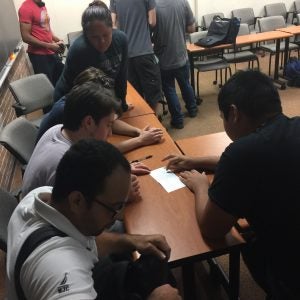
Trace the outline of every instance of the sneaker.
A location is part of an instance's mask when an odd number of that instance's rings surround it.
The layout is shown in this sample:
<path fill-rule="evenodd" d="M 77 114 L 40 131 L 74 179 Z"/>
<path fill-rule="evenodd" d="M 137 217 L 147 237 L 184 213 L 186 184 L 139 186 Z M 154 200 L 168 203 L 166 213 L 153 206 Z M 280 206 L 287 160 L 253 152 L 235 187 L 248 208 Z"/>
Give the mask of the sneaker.
<path fill-rule="evenodd" d="M 196 109 L 188 112 L 189 117 L 193 118 L 197 116 L 198 110 L 199 109 Z"/>
<path fill-rule="evenodd" d="M 182 123 L 175 123 L 171 122 L 171 126 L 174 128 L 179 129 L 183 129 L 184 128 L 184 124 Z"/>

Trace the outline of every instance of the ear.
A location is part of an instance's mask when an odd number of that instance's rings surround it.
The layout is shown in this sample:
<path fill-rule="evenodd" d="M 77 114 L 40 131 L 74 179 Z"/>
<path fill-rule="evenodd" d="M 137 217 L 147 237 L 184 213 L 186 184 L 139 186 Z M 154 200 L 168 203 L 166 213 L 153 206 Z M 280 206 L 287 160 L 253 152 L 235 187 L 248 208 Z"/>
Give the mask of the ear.
<path fill-rule="evenodd" d="M 230 107 L 229 113 L 229 117 L 233 123 L 237 123 L 239 121 L 240 117 L 240 113 L 237 107 L 235 106 L 237 105 L 231 104 Z"/>
<path fill-rule="evenodd" d="M 92 119 L 92 116 L 88 115 L 84 117 L 81 123 L 81 126 L 85 128 L 85 129 L 89 131 L 90 129 L 91 128 L 96 125 L 95 124 L 93 117 Z"/>
<path fill-rule="evenodd" d="M 70 193 L 67 198 L 69 205 L 70 209 L 72 212 L 72 213 L 77 215 L 82 213 L 87 207 L 87 203 L 85 198 L 81 192 L 77 191 L 74 191 Z"/>

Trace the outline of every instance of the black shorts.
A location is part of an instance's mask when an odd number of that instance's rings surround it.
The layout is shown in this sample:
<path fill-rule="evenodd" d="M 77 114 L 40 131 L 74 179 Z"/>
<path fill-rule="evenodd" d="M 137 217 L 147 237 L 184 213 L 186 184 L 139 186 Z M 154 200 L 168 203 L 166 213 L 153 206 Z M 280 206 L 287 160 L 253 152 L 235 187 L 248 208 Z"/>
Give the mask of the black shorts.
<path fill-rule="evenodd" d="M 158 61 L 154 54 L 149 54 L 135 57 L 129 59 L 128 74 L 128 80 L 139 93 L 147 102 L 153 109 L 158 102 L 158 101 L 162 100 L 162 88 L 160 70 L 159 66 Z"/>

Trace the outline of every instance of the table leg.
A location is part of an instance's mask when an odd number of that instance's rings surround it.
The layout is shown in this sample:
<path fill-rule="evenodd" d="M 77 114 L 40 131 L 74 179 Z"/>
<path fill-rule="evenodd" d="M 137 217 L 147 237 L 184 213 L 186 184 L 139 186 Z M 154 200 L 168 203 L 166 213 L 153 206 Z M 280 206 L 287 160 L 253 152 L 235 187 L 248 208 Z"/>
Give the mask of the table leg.
<path fill-rule="evenodd" d="M 192 263 L 188 263 L 190 264 L 184 264 L 182 267 L 182 278 L 183 282 L 184 298 L 186 300 L 194 300 L 196 299 L 195 286 L 195 281 L 194 264 Z"/>
<path fill-rule="evenodd" d="M 276 42 L 276 46 L 275 61 L 274 78 L 274 83 L 280 85 L 280 89 L 284 90 L 286 87 L 286 85 L 284 81 L 279 80 L 279 65 L 280 47 L 280 39 L 277 39 Z M 286 42 L 285 46 L 286 46 L 287 42 L 286 40 L 285 44 Z"/>
<path fill-rule="evenodd" d="M 190 52 L 188 52 L 189 61 L 190 69 L 190 77 L 191 85 L 193 89 L 196 100 L 197 105 L 199 105 L 201 104 L 203 100 L 197 95 L 196 96 L 195 81 L 194 64 L 194 54 Z"/>
<path fill-rule="evenodd" d="M 189 61 L 190 69 L 190 75 L 191 85 L 194 91 L 195 94 L 195 85 L 194 70 L 194 55 L 190 52 L 188 52 Z"/>
<path fill-rule="evenodd" d="M 233 249 L 229 254 L 229 297 L 231 300 L 235 300 L 239 299 L 239 293 L 240 273 L 240 253 L 239 249 Z"/>
<path fill-rule="evenodd" d="M 289 38 L 286 38 L 285 41 L 284 59 L 283 70 L 284 70 L 283 73 L 284 78 L 285 76 L 285 67 L 286 67 L 289 55 Z"/>

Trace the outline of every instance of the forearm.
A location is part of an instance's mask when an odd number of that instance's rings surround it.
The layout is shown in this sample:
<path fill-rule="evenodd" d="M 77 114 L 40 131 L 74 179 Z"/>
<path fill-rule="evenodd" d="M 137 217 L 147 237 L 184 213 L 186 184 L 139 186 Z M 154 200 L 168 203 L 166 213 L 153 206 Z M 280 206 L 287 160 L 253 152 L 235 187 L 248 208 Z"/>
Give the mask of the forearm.
<path fill-rule="evenodd" d="M 205 170 L 211 171 L 215 171 L 215 170 L 220 158 L 219 156 L 207 156 L 203 157 L 195 157 L 191 158 L 191 159 L 193 166 L 194 169 Z"/>
<path fill-rule="evenodd" d="M 107 232 L 103 232 L 102 234 L 96 237 L 96 240 L 98 251 L 99 256 L 106 256 L 112 254 L 118 254 L 126 252 L 132 252 L 136 250 L 135 244 L 134 239 L 135 241 L 135 235 L 122 234 Z"/>
<path fill-rule="evenodd" d="M 58 42 L 62 40 L 54 34 L 52 32 L 52 39 L 54 42 Z"/>
<path fill-rule="evenodd" d="M 26 43 L 32 46 L 44 48 L 48 49 L 52 49 L 51 48 L 52 43 L 44 42 L 39 40 L 33 36 L 29 34 L 25 34 L 27 35 L 22 35 L 22 40 Z"/>
<path fill-rule="evenodd" d="M 140 134 L 141 130 L 140 129 L 129 124 L 119 119 L 114 121 L 112 128 L 113 133 L 116 134 L 123 135 L 127 136 L 136 137 Z"/>
<path fill-rule="evenodd" d="M 199 225 L 201 228 L 201 221 L 203 220 L 202 216 L 203 218 L 204 211 L 207 204 L 209 198 L 208 195 L 208 185 L 200 185 L 194 192 L 195 197 L 195 201 L 196 217 Z"/>
<path fill-rule="evenodd" d="M 120 143 L 115 145 L 119 150 L 121 153 L 125 153 L 137 148 L 144 146 L 140 138 L 138 137 L 134 137 L 136 138 L 131 138 L 125 141 L 120 142 Z"/>
<path fill-rule="evenodd" d="M 111 13 L 112 20 L 112 24 L 114 29 L 118 28 L 117 27 L 117 17 L 116 13 L 111 12 L 113 13 Z"/>

